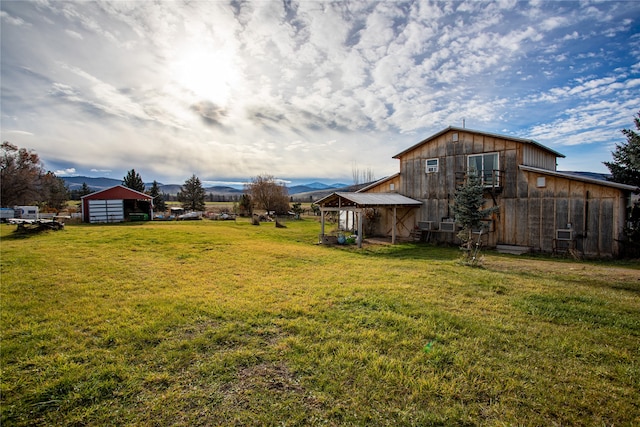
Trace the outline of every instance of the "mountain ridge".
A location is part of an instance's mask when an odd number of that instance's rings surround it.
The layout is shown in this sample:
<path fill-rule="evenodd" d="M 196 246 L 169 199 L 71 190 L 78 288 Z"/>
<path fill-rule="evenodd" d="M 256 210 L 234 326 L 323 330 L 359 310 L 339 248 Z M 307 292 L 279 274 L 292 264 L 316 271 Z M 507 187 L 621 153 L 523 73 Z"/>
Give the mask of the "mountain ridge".
<path fill-rule="evenodd" d="M 118 185 L 122 185 L 122 180 L 112 178 L 98 177 L 75 176 L 73 177 L 61 177 L 70 190 L 80 190 L 85 183 L 93 192 L 106 189 Z M 346 184 L 337 183 L 329 185 L 318 182 L 311 182 L 313 183 L 292 186 L 287 188 L 289 195 L 319 191 L 323 191 L 347 187 Z M 220 185 L 216 186 L 203 187 L 206 193 L 216 195 L 241 195 L 245 191 L 229 186 Z M 161 194 L 176 195 L 181 189 L 182 185 L 176 184 L 164 184 L 158 183 Z M 153 183 L 145 183 L 146 190 L 151 187 Z"/>

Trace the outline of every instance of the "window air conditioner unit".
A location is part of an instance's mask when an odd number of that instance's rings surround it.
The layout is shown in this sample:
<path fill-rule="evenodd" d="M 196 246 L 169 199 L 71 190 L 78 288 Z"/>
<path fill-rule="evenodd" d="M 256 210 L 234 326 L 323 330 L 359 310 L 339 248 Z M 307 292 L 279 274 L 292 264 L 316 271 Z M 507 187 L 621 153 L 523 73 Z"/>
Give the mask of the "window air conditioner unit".
<path fill-rule="evenodd" d="M 418 223 L 418 227 L 422 230 L 432 230 L 433 228 L 433 221 L 421 221 L 419 222 Z"/>
<path fill-rule="evenodd" d="M 441 222 L 440 225 L 440 231 L 445 232 L 455 232 L 456 226 L 455 222 Z"/>
<path fill-rule="evenodd" d="M 556 240 L 563 241 L 569 241 L 573 240 L 573 230 L 569 229 L 557 229 L 556 232 Z"/>

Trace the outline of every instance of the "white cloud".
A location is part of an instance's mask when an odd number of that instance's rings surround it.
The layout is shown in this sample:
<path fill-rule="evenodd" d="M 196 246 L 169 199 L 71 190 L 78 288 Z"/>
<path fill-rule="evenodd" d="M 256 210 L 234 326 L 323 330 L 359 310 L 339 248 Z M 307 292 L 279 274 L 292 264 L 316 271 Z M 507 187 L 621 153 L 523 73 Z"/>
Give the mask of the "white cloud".
<path fill-rule="evenodd" d="M 55 171 L 54 173 L 55 175 L 60 177 L 65 176 L 71 176 L 76 175 L 76 169 L 74 168 L 67 168 L 65 169 L 60 169 Z"/>
<path fill-rule="evenodd" d="M 66 34 L 72 38 L 79 40 L 83 40 L 84 38 L 80 33 L 68 29 L 64 31 L 66 32 Z"/>
<path fill-rule="evenodd" d="M 20 26 L 31 25 L 22 19 L 18 17 L 15 17 L 5 11 L 0 11 L 0 19 L 5 22 L 11 25 Z"/>
<path fill-rule="evenodd" d="M 78 171 L 90 165 L 98 169 L 140 169 L 166 183 L 171 176 L 180 183 L 194 172 L 205 178 L 239 179 L 266 171 L 278 176 L 350 174 L 350 161 L 367 156 L 376 170 L 397 169 L 391 156 L 432 132 L 463 121 L 489 131 L 504 129 L 553 144 L 611 143 L 604 139 L 629 113 L 639 82 L 640 40 L 631 29 L 640 7 L 614 3 L 508 2 L 415 2 L 409 3 L 358 1 L 331 3 L 320 1 L 282 2 L 148 2 L 2 3 L 0 16 L 16 46 L 3 42 L 3 138 L 9 129 L 26 129 L 35 134 L 36 151 L 64 165 L 64 157 L 73 158 Z"/>

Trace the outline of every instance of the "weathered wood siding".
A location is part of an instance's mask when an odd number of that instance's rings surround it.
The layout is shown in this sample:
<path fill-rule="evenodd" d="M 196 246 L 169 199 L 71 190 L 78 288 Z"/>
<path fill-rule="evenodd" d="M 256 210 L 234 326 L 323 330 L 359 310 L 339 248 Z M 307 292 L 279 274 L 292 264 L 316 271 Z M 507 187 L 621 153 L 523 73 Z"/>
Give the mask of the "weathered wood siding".
<path fill-rule="evenodd" d="M 409 237 L 414 228 L 417 223 L 416 214 L 418 210 L 414 208 L 397 208 L 396 216 L 397 220 L 396 231 L 396 236 L 401 239 Z M 386 236 L 391 236 L 393 228 L 393 208 L 376 208 L 380 215 L 380 218 L 373 231 L 373 235 Z M 368 193 L 398 193 L 400 189 L 401 176 L 398 175 L 385 180 L 374 186 L 370 187 L 365 191 Z"/>
<path fill-rule="evenodd" d="M 400 176 L 398 175 L 382 182 L 375 186 L 371 187 L 366 190 L 367 193 L 396 193 L 399 191 L 400 183 Z"/>
<path fill-rule="evenodd" d="M 569 229 L 573 231 L 575 249 L 587 256 L 611 256 L 619 253 L 618 240 L 622 234 L 627 203 L 624 192 L 618 189 L 568 178 L 525 171 L 520 173 L 518 198 L 499 197 L 500 213 L 497 217 L 497 244 L 504 244 L 526 246 L 538 251 L 550 252 L 555 248 L 554 241 L 557 229 Z M 544 186 L 538 186 L 538 178 L 544 178 Z"/>
<path fill-rule="evenodd" d="M 552 171 L 556 170 L 556 155 L 535 144 L 496 136 L 452 129 L 420 144 L 398 156 L 400 163 L 400 175 L 392 182 L 399 193 L 423 202 L 422 207 L 403 217 L 402 229 L 398 228 L 398 237 L 406 236 L 419 221 L 431 221 L 437 224 L 453 216 L 451 206 L 457 186 L 462 183 L 467 167 L 467 157 L 473 154 L 498 153 L 501 184 L 497 190 L 485 192 L 486 206 L 500 206 L 499 212 L 493 215 L 493 231 L 487 237 L 486 243 L 490 246 L 501 244 L 527 246 L 536 251 L 550 252 L 555 248 L 556 230 L 561 229 L 572 229 L 576 249 L 588 256 L 609 256 L 619 254 L 618 242 L 624 225 L 627 202 L 624 191 L 603 185 L 552 175 L 547 175 L 521 170 L 519 164 Z M 380 232 L 390 234 L 392 223 L 390 212 L 382 212 Z M 455 233 L 435 233 L 434 238 L 443 242 L 456 243 Z M 438 159 L 438 171 L 427 173 L 426 163 L 427 159 Z M 386 181 L 383 187 L 371 191 L 389 191 Z M 538 178 L 544 177 L 544 185 L 539 185 Z"/>

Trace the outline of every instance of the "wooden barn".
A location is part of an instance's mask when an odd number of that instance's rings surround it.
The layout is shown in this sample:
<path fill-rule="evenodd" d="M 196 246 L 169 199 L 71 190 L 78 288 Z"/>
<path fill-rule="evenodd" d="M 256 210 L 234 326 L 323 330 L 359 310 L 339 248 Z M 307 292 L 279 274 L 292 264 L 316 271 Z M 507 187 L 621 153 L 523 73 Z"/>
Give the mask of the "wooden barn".
<path fill-rule="evenodd" d="M 400 173 L 376 182 L 360 191 L 368 193 L 396 193 L 421 202 L 421 206 L 408 212 L 403 221 L 422 231 L 423 236 L 434 242 L 458 243 L 456 235 L 459 228 L 454 220 L 451 206 L 456 188 L 464 182 L 468 173 L 477 173 L 484 185 L 486 206 L 498 206 L 500 210 L 487 220 L 483 239 L 487 246 L 516 252 L 537 251 L 544 252 L 575 251 L 586 256 L 603 257 L 619 255 L 623 230 L 634 195 L 635 187 L 556 171 L 556 160 L 563 155 L 532 140 L 524 139 L 455 127 L 448 127 L 394 156 L 400 163 Z M 388 235 L 393 220 L 389 219 L 388 212 L 382 211 L 378 227 L 379 234 Z M 408 237 L 414 232 L 404 226 L 396 231 L 400 237 Z"/>
<path fill-rule="evenodd" d="M 121 222 L 131 220 L 145 220 L 153 217 L 153 198 L 146 194 L 131 189 L 121 185 L 118 185 L 113 187 L 98 191 L 82 197 L 82 217 L 84 222 L 91 223 L 104 223 Z"/>

